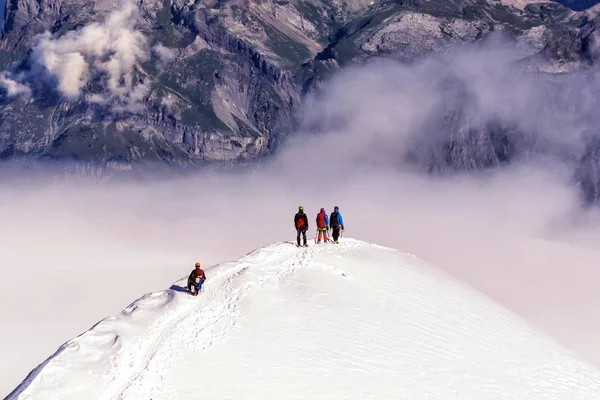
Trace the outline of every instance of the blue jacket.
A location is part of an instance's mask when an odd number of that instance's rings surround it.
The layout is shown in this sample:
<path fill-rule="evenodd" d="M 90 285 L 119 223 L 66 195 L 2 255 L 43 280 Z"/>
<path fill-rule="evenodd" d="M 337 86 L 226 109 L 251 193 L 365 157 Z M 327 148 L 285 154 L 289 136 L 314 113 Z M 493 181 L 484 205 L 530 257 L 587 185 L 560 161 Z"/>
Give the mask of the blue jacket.
<path fill-rule="evenodd" d="M 340 212 L 338 210 L 337 214 L 338 212 L 338 220 L 339 226 L 344 226 L 343 218 Z M 332 225 L 332 227 L 336 227 L 334 226 Z"/>

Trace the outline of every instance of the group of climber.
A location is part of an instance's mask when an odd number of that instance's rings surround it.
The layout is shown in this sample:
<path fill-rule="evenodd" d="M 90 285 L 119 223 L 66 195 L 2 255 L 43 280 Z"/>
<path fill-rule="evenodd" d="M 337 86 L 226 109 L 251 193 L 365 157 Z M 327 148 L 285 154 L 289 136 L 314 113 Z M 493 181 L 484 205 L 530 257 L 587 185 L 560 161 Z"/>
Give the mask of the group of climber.
<path fill-rule="evenodd" d="M 335 206 L 333 211 L 329 217 L 322 207 L 316 218 L 316 222 L 318 234 L 317 239 L 317 243 L 328 242 L 328 233 L 331 228 L 332 232 L 333 242 L 338 245 L 340 235 L 344 228 L 344 224 L 342 216 L 339 211 L 339 207 Z M 298 247 L 308 247 L 306 233 L 309 227 L 308 222 L 308 218 L 304 211 L 304 207 L 299 206 L 298 212 L 295 216 L 294 221 L 295 227 L 297 231 L 297 243 Z M 197 296 L 201 290 L 206 279 L 205 273 L 201 268 L 201 264 L 197 262 L 194 269 L 190 274 L 187 281 L 187 288 L 190 294 Z M 301 244 L 301 235 L 303 239 L 303 244 Z"/>
<path fill-rule="evenodd" d="M 333 242 L 338 245 L 341 231 L 344 231 L 344 224 L 342 216 L 339 211 L 339 207 L 335 206 L 333 211 L 329 217 L 324 208 L 321 208 L 316 218 L 317 232 L 317 244 L 321 243 L 321 239 L 325 244 L 328 240 L 328 233 L 331 227 L 332 232 Z M 299 206 L 298 212 L 294 218 L 294 223 L 297 233 L 297 247 L 308 247 L 306 233 L 309 227 L 308 222 L 308 218 L 304 211 L 304 206 Z M 303 240 L 301 245 L 301 235 Z"/>

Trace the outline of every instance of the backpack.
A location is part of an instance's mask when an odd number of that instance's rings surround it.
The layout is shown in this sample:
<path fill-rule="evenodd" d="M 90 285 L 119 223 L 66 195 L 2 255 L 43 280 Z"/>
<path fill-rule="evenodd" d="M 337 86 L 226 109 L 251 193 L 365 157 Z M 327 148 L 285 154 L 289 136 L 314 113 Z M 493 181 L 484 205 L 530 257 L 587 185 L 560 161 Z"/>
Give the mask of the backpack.
<path fill-rule="evenodd" d="M 299 229 L 303 228 L 305 224 L 305 216 L 304 214 L 300 216 L 297 219 L 296 228 Z"/>
<path fill-rule="evenodd" d="M 189 276 L 188 279 L 188 286 L 192 285 L 196 285 L 195 280 L 195 279 L 197 275 L 195 270 L 193 270 Z"/>
<path fill-rule="evenodd" d="M 324 214 L 320 212 L 317 216 L 317 227 L 320 228 L 324 228 L 326 227 L 325 220 L 325 216 Z"/>
<path fill-rule="evenodd" d="M 337 212 L 332 212 L 332 214 L 330 216 L 330 225 L 332 228 L 335 227 L 339 227 L 340 225 L 338 217 L 339 213 Z"/>
<path fill-rule="evenodd" d="M 193 270 L 188 278 L 188 285 L 193 285 L 197 286 L 199 283 L 198 279 L 199 280 L 204 281 L 204 274 L 203 270 Z"/>

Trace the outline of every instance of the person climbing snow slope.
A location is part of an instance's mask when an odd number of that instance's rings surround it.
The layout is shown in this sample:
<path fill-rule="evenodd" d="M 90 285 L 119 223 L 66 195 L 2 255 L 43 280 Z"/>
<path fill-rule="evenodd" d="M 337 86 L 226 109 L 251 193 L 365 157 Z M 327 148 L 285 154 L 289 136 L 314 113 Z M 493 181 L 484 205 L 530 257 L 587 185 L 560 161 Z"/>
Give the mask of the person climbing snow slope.
<path fill-rule="evenodd" d="M 334 243 L 337 244 L 339 243 L 340 232 L 344 230 L 344 224 L 342 216 L 339 212 L 339 207 L 335 206 L 333 211 L 330 216 L 330 226 L 332 230 L 332 234 Z"/>
<path fill-rule="evenodd" d="M 323 207 L 317 215 L 316 221 L 317 227 L 318 232 L 317 243 L 320 243 L 322 238 L 326 243 L 328 239 L 327 236 L 327 232 L 329 228 L 329 219 Z"/>
<path fill-rule="evenodd" d="M 192 295 L 197 296 L 202 289 L 203 283 L 206 279 L 205 272 L 199 267 L 201 266 L 198 261 L 195 265 L 195 269 L 193 270 L 188 278 L 188 290 Z"/>
<path fill-rule="evenodd" d="M 299 206 L 298 212 L 294 218 L 294 224 L 297 231 L 297 245 L 299 248 L 301 244 L 300 238 L 302 234 L 303 240 L 303 246 L 307 248 L 307 240 L 306 233 L 308 229 L 308 218 L 304 211 L 303 206 Z"/>

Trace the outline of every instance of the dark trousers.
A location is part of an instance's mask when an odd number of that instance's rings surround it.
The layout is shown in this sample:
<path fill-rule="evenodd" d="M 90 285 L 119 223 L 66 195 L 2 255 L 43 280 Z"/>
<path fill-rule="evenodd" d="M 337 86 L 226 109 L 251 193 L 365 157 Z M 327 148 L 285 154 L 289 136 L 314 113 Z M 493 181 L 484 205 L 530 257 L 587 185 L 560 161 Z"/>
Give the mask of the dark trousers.
<path fill-rule="evenodd" d="M 333 239 L 334 241 L 338 241 L 340 235 L 341 229 L 341 227 L 335 227 L 333 228 L 332 229 L 332 233 Z"/>
<path fill-rule="evenodd" d="M 302 233 L 303 239 L 303 244 L 306 245 L 307 243 L 306 230 L 297 229 L 297 243 L 299 247 L 301 245 L 301 241 L 300 239 Z"/>

